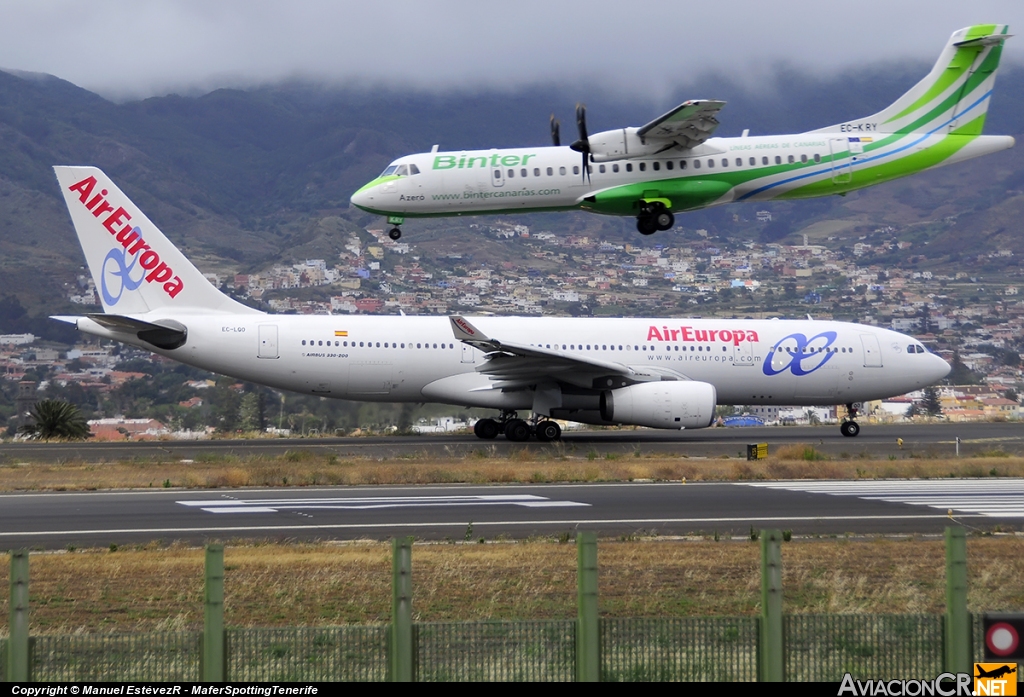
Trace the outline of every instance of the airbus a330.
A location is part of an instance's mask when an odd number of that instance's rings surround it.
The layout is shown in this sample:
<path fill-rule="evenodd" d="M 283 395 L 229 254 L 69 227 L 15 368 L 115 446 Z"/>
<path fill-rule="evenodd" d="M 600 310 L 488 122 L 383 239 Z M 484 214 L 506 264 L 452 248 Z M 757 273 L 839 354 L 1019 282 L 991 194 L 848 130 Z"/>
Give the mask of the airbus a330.
<path fill-rule="evenodd" d="M 325 397 L 382 402 L 434 402 L 495 409 L 499 414 L 476 423 L 478 437 L 553 440 L 561 437 L 556 418 L 591 424 L 629 424 L 665 429 L 696 429 L 713 424 L 716 404 L 811 405 L 847 404 L 848 416 L 840 428 L 845 436 L 857 436 L 854 403 L 907 393 L 933 383 L 948 374 L 950 366 L 911 337 L 885 329 L 836 321 L 648 318 L 629 319 L 407 316 L 299 316 L 266 314 L 237 302 L 217 290 L 103 172 L 93 167 L 55 167 L 57 178 L 101 301 L 103 313 L 56 317 L 85 333 L 139 347 L 195 367 L 276 388 Z"/>
<path fill-rule="evenodd" d="M 877 113 L 801 134 L 713 138 L 724 101 L 689 100 L 646 124 L 588 135 L 585 107 L 577 105 L 578 141 L 561 147 L 557 120 L 551 120 L 553 146 L 529 148 L 427 152 L 400 157 L 351 196 L 351 203 L 363 210 L 388 217 L 391 239 L 399 239 L 405 218 L 567 210 L 636 217 L 637 231 L 646 235 L 675 226 L 675 213 L 735 202 L 806 198 L 842 194 L 940 166 L 955 163 L 1013 147 L 1013 137 L 982 134 L 1004 42 L 1009 37 L 1007 25 L 975 25 L 953 33 L 930 73 L 891 105 Z"/>

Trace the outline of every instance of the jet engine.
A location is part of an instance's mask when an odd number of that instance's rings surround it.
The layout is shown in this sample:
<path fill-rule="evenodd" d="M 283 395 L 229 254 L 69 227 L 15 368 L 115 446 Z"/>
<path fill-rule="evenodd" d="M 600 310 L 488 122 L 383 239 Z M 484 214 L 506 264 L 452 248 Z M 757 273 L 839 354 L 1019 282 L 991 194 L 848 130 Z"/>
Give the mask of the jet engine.
<path fill-rule="evenodd" d="M 717 396 L 715 387 L 710 383 L 694 381 L 659 381 L 641 383 L 618 389 L 602 392 L 600 399 L 600 411 L 602 418 L 610 422 L 666 429 L 701 428 L 710 426 L 714 419 Z"/>

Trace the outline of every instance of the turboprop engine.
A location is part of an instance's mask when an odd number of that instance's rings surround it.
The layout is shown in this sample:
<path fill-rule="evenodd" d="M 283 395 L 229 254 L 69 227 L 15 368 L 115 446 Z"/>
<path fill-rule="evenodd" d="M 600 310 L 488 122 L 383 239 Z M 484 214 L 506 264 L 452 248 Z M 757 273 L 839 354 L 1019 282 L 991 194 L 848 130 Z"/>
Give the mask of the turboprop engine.
<path fill-rule="evenodd" d="M 641 383 L 618 389 L 602 392 L 600 399 L 600 412 L 603 419 L 612 422 L 666 429 L 703 428 L 710 426 L 714 419 L 717 396 L 715 387 L 710 383 L 694 381 L 659 381 Z"/>
<path fill-rule="evenodd" d="M 675 145 L 671 140 L 667 143 L 663 140 L 645 140 L 637 134 L 638 128 L 630 127 L 597 133 L 589 137 L 589 144 L 591 160 L 598 163 L 638 157 L 652 156 Z"/>

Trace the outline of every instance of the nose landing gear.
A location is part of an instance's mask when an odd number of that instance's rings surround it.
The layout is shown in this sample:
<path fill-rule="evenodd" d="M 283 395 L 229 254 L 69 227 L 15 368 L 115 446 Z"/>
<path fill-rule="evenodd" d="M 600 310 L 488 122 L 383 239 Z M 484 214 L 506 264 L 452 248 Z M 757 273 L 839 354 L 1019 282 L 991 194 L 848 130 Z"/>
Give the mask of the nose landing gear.
<path fill-rule="evenodd" d="M 860 431 L 860 426 L 856 423 L 855 419 L 858 413 L 856 406 L 852 402 L 846 405 L 847 414 L 840 426 L 841 434 L 845 437 L 856 437 Z"/>
<path fill-rule="evenodd" d="M 391 239 L 396 241 L 400 239 L 402 235 L 402 233 L 399 227 L 395 226 L 390 230 L 388 234 Z"/>

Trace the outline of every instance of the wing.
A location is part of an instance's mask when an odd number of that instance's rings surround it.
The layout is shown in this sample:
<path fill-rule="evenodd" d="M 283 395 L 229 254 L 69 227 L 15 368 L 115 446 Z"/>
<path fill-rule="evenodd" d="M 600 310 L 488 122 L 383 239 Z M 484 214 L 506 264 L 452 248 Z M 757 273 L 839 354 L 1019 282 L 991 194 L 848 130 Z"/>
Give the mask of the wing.
<path fill-rule="evenodd" d="M 549 349 L 499 340 L 487 336 L 461 316 L 451 316 L 450 320 L 455 338 L 484 352 L 486 361 L 477 371 L 489 376 L 493 384 L 491 389 L 513 390 L 525 388 L 541 381 L 554 380 L 587 389 L 615 389 L 640 382 L 663 380 L 687 380 L 685 376 L 670 369 L 628 365 L 575 354 L 567 354 L 558 349 Z"/>
<path fill-rule="evenodd" d="M 637 135 L 646 140 L 651 139 L 669 141 L 673 141 L 684 148 L 692 148 L 707 140 L 719 125 L 716 115 L 725 105 L 724 101 L 710 100 L 691 100 L 680 105 L 638 129 Z"/>

